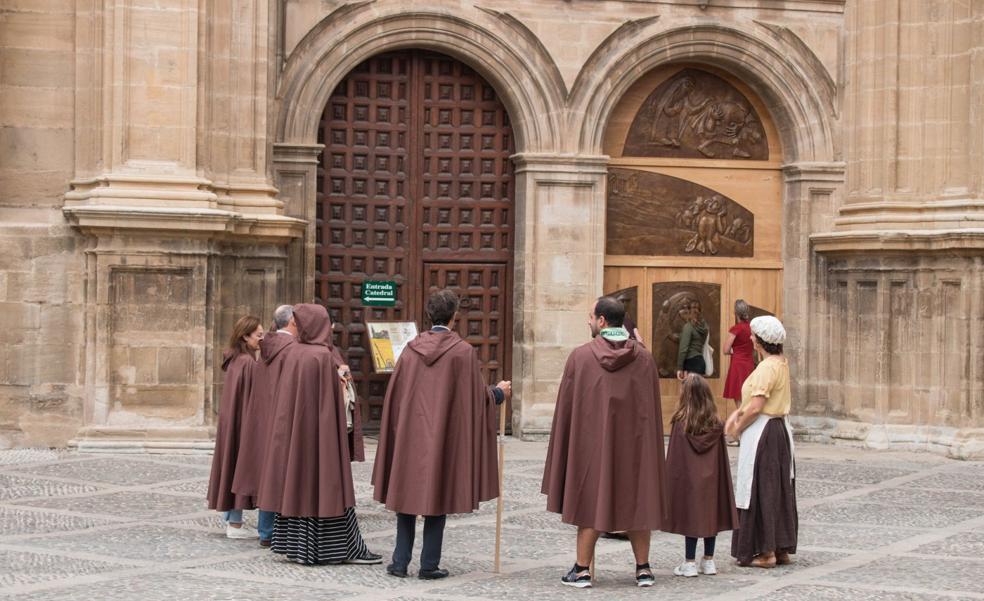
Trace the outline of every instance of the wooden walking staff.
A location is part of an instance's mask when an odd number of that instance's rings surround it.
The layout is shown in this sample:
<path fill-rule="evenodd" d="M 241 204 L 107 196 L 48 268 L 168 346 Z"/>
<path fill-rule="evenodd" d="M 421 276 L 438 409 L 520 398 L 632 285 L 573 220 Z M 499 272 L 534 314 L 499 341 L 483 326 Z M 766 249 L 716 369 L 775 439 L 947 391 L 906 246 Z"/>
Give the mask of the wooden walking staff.
<path fill-rule="evenodd" d="M 499 493 L 497 502 L 496 519 L 496 535 L 494 557 L 494 573 L 500 573 L 501 563 L 500 558 L 503 506 L 504 482 L 504 444 L 506 417 L 506 404 L 505 399 L 500 406 L 498 441 L 498 477 Z"/>

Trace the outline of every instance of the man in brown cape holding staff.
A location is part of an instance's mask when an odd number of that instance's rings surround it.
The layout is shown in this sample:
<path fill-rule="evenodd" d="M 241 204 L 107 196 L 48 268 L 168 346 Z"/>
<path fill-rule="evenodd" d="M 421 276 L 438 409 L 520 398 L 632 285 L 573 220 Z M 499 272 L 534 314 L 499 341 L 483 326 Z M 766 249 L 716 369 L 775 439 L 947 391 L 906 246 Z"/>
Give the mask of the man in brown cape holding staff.
<path fill-rule="evenodd" d="M 399 357 L 384 400 L 380 436 L 373 473 L 374 498 L 397 513 L 397 539 L 392 561 L 386 572 L 397 577 L 406 577 L 415 535 L 416 516 L 424 516 L 424 535 L 418 579 L 435 579 L 447 577 L 448 571 L 439 567 L 446 515 L 450 513 L 470 513 L 478 508 L 480 502 L 495 499 L 499 495 L 495 445 L 495 405 L 502 403 L 511 393 L 510 381 L 502 381 L 492 388 L 484 385 L 476 350 L 452 330 L 457 316 L 458 298 L 451 290 L 440 290 L 429 298 L 425 309 L 434 327 L 414 338 Z"/>
<path fill-rule="evenodd" d="M 339 376 L 340 360 L 332 345 L 331 324 L 326 308 L 315 304 L 300 304 L 292 309 L 297 331 L 297 340 L 284 360 L 275 399 L 275 408 L 265 464 L 261 475 L 258 504 L 262 509 L 276 512 L 272 550 L 302 564 L 349 563 L 365 564 L 380 563 L 382 557 L 370 552 L 362 539 L 354 511 L 355 498 L 350 461 L 351 456 L 343 384 Z"/>
<path fill-rule="evenodd" d="M 595 544 L 602 532 L 627 531 L 635 557 L 637 586 L 652 586 L 654 580 L 648 560 L 651 531 L 662 527 L 664 520 L 664 443 L 657 367 L 650 353 L 639 343 L 630 339 L 623 325 L 625 309 L 622 303 L 612 297 L 600 297 L 588 317 L 593 340 L 575 349 L 568 358 L 560 385 L 549 444 L 542 489 L 547 496 L 547 511 L 561 513 L 563 522 L 578 526 L 576 564 L 562 579 L 562 584 L 580 588 L 590 587 L 593 583 L 589 568 L 593 560 Z"/>

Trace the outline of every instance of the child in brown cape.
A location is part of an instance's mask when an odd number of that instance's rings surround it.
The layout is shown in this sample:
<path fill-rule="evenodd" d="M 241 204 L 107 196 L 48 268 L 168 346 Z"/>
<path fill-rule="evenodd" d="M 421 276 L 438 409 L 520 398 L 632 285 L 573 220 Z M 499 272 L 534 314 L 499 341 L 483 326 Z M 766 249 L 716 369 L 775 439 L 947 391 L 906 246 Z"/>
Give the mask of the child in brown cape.
<path fill-rule="evenodd" d="M 676 576 L 695 577 L 699 574 L 712 575 L 717 573 L 713 558 L 716 533 L 734 529 L 738 523 L 728 456 L 723 429 L 711 391 L 705 379 L 699 375 L 690 373 L 682 381 L 679 405 L 671 419 L 671 433 L 666 459 L 668 499 L 668 523 L 662 530 L 685 536 L 685 562 L 673 569 Z M 704 538 L 704 554 L 698 565 L 696 561 L 697 538 Z"/>

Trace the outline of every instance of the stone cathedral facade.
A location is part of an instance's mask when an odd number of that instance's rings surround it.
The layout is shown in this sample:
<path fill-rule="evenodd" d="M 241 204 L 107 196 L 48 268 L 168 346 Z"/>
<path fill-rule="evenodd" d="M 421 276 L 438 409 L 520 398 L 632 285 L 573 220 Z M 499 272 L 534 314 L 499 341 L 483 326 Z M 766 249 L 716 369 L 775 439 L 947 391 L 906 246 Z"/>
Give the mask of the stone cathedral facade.
<path fill-rule="evenodd" d="M 206 448 L 213 432 L 222 378 L 220 357 L 234 320 L 249 312 L 268 320 L 277 304 L 316 301 L 327 305 L 358 384 L 368 428 L 377 420 L 387 380 L 370 366 L 367 322 L 423 320 L 423 302 L 430 290 L 451 286 L 463 296 L 459 332 L 477 347 L 488 379 L 513 379 L 512 432 L 525 438 L 547 435 L 566 355 L 588 338 L 587 311 L 600 293 L 619 293 L 664 373 L 664 416 L 675 402 L 675 337 L 685 313 L 699 307 L 710 324 L 716 371 L 711 386 L 720 394 L 728 360 L 720 351 L 738 298 L 785 321 L 794 383 L 795 426 L 808 439 L 923 448 L 962 457 L 984 456 L 984 3 L 947 0 L 73 0 L 10 0 L 0 23 L 0 446 L 75 445 L 84 448 Z M 362 306 L 361 287 L 374 279 L 398 282 L 396 307 Z"/>

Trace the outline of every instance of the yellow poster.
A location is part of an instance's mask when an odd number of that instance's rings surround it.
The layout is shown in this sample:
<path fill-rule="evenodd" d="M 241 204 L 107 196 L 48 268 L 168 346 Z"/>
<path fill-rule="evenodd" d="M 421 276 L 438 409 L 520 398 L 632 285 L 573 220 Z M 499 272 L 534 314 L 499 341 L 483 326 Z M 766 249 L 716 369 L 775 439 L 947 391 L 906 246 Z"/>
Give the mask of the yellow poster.
<path fill-rule="evenodd" d="M 416 324 L 412 322 L 376 322 L 367 324 L 369 331 L 370 343 L 373 361 L 373 366 L 376 373 L 392 373 L 401 353 L 406 346 L 417 334 Z"/>

